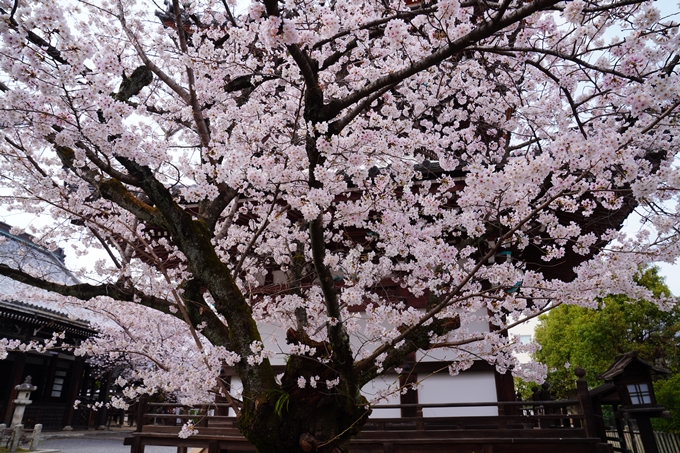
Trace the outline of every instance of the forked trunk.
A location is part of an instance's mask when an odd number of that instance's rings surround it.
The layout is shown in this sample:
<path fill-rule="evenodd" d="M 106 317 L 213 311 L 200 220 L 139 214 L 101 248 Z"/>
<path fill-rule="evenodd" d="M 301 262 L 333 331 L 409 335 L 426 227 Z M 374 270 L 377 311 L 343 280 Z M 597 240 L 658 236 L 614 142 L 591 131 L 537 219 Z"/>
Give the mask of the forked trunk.
<path fill-rule="evenodd" d="M 312 360 L 298 357 L 291 357 L 280 389 L 272 389 L 265 395 L 261 395 L 256 403 L 244 411 L 239 421 L 239 426 L 244 435 L 256 446 L 259 453 L 308 453 L 312 452 L 325 453 L 344 453 L 348 451 L 350 439 L 358 433 L 370 414 L 367 401 L 360 393 L 357 386 L 340 379 L 339 385 L 330 387 L 325 381 L 335 379 L 330 368 Z M 306 382 L 302 389 L 298 383 L 299 377 L 304 377 Z M 314 388 L 311 384 L 313 377 L 318 377 Z"/>
<path fill-rule="evenodd" d="M 359 432 L 370 414 L 365 405 L 366 401 L 361 402 L 338 393 L 312 389 L 298 389 L 302 391 L 290 393 L 272 392 L 268 402 L 258 405 L 253 414 L 244 413 L 239 422 L 239 426 L 246 437 L 256 446 L 259 453 L 307 453 L 311 452 L 328 453 L 344 453 L 348 451 L 350 439 Z"/>

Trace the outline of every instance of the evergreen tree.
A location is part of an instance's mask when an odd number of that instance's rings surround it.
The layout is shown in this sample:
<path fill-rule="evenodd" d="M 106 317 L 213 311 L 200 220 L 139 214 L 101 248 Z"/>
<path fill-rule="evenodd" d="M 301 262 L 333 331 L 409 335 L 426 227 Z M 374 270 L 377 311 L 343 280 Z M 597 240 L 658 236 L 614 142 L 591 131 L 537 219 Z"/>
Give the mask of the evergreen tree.
<path fill-rule="evenodd" d="M 541 317 L 535 332 L 535 340 L 542 347 L 535 355 L 536 359 L 549 367 L 548 379 L 553 394 L 558 398 L 565 398 L 574 387 L 573 367 L 580 366 L 586 370 L 586 377 L 591 387 L 603 384 L 595 378 L 607 369 L 617 356 L 632 350 L 637 350 L 643 359 L 671 370 L 674 374 L 667 380 L 660 380 L 654 383 L 658 402 L 670 409 L 674 417 L 670 420 L 658 420 L 657 427 L 677 431 L 680 427 L 680 307 L 674 303 L 670 310 L 664 311 L 656 303 L 644 300 L 634 301 L 623 295 L 611 295 L 597 301 L 596 308 L 587 308 L 580 306 L 560 305 Z M 645 270 L 638 279 L 639 283 L 652 291 L 656 298 L 671 297 L 670 291 L 654 266 Z"/>

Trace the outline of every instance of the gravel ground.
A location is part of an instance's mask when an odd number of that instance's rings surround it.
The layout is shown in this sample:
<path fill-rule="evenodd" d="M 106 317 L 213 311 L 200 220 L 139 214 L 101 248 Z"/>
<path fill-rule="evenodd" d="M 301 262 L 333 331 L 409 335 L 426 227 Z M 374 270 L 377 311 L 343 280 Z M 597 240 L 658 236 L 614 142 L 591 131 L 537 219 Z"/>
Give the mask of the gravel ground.
<path fill-rule="evenodd" d="M 48 439 L 41 442 L 39 446 L 40 450 L 56 450 L 65 453 L 130 453 L 130 446 L 124 446 L 122 437 L 101 436 L 88 436 L 78 437 L 58 438 Z M 176 448 L 170 447 L 149 446 L 145 448 L 145 453 L 176 453 Z"/>

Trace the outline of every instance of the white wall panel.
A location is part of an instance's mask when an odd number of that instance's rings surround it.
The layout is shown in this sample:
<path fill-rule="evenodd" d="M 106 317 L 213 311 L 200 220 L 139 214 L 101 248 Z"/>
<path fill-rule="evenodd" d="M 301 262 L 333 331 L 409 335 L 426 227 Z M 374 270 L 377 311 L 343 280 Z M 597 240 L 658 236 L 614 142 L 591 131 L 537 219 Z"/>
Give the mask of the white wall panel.
<path fill-rule="evenodd" d="M 493 402 L 497 401 L 494 372 L 465 372 L 455 376 L 451 376 L 445 373 L 439 373 L 426 379 L 418 390 L 419 402 L 424 403 L 482 402 Z M 465 416 L 494 416 L 499 414 L 496 406 L 488 407 L 442 408 L 424 408 L 422 414 L 426 417 Z"/>
<path fill-rule="evenodd" d="M 380 394 L 386 391 L 395 391 L 398 387 L 398 377 L 395 375 L 388 375 L 379 377 L 365 385 L 362 389 L 362 393 L 367 399 L 370 402 L 377 398 Z M 370 418 L 398 418 L 402 415 L 400 409 L 379 409 L 381 405 L 400 404 L 400 396 L 398 391 L 391 394 L 386 398 L 375 404 Z"/>
<path fill-rule="evenodd" d="M 230 395 L 238 399 L 242 399 L 242 394 L 243 386 L 241 380 L 237 376 L 232 376 L 231 378 Z M 236 415 L 233 409 L 231 407 L 229 410 L 229 416 L 233 417 Z"/>

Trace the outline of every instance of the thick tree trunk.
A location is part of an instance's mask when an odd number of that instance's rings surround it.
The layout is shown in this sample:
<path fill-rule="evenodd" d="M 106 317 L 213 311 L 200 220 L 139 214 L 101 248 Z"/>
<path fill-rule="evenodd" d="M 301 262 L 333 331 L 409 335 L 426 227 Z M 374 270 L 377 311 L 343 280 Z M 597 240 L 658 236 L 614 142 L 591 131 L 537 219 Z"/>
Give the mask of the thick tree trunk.
<path fill-rule="evenodd" d="M 255 404 L 246 407 L 239 421 L 239 426 L 244 434 L 257 448 L 259 453 L 307 453 L 311 452 L 326 453 L 343 453 L 348 451 L 350 439 L 359 432 L 370 414 L 367 403 L 354 379 L 341 378 L 338 385 L 329 389 L 325 381 L 335 379 L 338 375 L 330 367 L 308 357 L 291 356 L 280 389 L 272 389 L 265 395 L 261 395 Z M 305 378 L 306 383 L 302 389 L 297 382 L 300 377 Z M 315 388 L 311 386 L 312 377 L 319 377 Z"/>
<path fill-rule="evenodd" d="M 307 390 L 303 399 L 291 396 L 289 404 L 276 405 L 278 398 L 287 398 L 282 394 L 273 394 L 269 402 L 258 407 L 253 415 L 244 414 L 239 423 L 243 434 L 257 447 L 258 453 L 307 453 L 311 452 L 328 453 L 344 453 L 348 451 L 350 439 L 359 432 L 368 417 L 368 410 L 363 406 L 357 405 L 354 399 L 335 393 Z"/>

